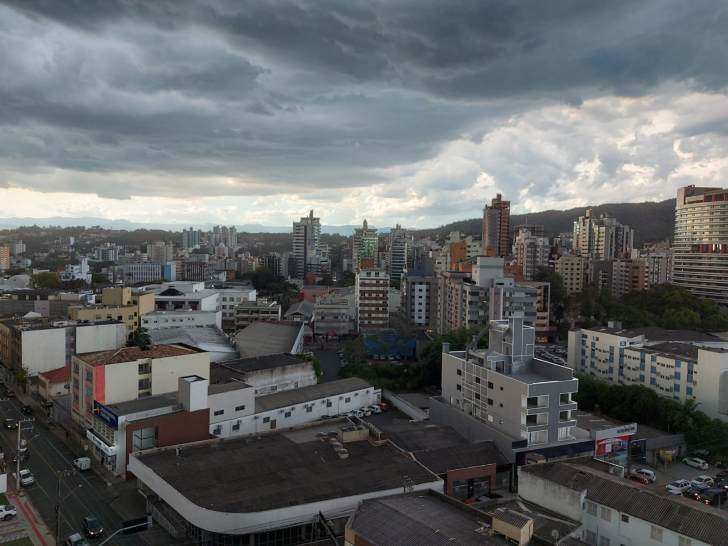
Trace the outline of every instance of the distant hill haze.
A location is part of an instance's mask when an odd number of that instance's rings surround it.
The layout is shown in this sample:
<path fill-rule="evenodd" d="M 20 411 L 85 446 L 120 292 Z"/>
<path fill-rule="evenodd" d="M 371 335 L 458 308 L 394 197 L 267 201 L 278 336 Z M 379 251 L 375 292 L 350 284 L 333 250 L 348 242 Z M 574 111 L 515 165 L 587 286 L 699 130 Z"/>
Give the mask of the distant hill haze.
<path fill-rule="evenodd" d="M 635 247 L 640 248 L 645 244 L 660 242 L 668 239 L 672 241 L 674 234 L 674 226 L 676 198 L 658 202 L 608 204 L 589 206 L 562 211 L 552 210 L 521 215 L 512 215 L 510 221 L 511 227 L 523 224 L 539 224 L 544 226 L 544 235 L 550 238 L 565 232 L 573 232 L 573 223 L 589 209 L 595 210 L 597 215 L 608 213 L 620 222 L 629 226 L 635 232 Z M 419 236 L 443 236 L 452 231 L 459 231 L 465 235 L 482 235 L 482 217 L 452 223 L 435 229 L 417 230 Z"/>

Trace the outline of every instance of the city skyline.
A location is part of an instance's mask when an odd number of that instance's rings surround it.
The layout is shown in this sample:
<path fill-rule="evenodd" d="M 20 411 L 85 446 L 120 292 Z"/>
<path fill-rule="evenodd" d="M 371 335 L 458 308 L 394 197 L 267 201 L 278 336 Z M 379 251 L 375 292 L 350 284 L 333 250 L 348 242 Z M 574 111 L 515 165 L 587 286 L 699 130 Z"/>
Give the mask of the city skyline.
<path fill-rule="evenodd" d="M 726 37 L 718 21 L 727 14 L 721 2 L 707 2 L 699 11 L 680 1 L 583 5 L 577 1 L 504 8 L 490 2 L 420 3 L 415 17 L 408 3 L 258 3 L 244 9 L 233 3 L 90 3 L 81 11 L 62 2 L 28 2 L 0 1 L 0 94 L 3 98 L 0 156 L 0 198 L 5 205 L 2 217 L 89 216 L 138 222 L 286 225 L 313 209 L 327 224 L 359 226 L 365 218 L 371 225 L 428 228 L 482 215 L 482 206 L 500 192 L 512 202 L 512 214 L 622 202 L 659 201 L 674 197 L 678 186 L 722 186 L 728 172 Z"/>

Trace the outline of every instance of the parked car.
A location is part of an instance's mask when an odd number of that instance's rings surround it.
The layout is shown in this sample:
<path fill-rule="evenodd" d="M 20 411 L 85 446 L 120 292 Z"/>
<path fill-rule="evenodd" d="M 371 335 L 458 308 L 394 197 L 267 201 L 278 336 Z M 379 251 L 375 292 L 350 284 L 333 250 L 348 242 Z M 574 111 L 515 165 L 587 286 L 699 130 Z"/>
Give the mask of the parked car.
<path fill-rule="evenodd" d="M 692 454 L 695 456 L 704 457 L 710 456 L 709 455 L 709 450 L 705 449 L 697 449 L 699 450 L 694 450 Z"/>
<path fill-rule="evenodd" d="M 81 457 L 73 460 L 73 466 L 80 471 L 87 470 L 91 468 L 91 461 L 89 457 Z"/>
<path fill-rule="evenodd" d="M 719 472 L 718 472 L 715 477 L 715 479 L 724 479 L 728 478 L 728 470 L 724 470 Z"/>
<path fill-rule="evenodd" d="M 680 490 L 676 489 L 666 489 L 666 493 L 674 495 L 678 495 L 682 496 L 683 494 Z"/>
<path fill-rule="evenodd" d="M 486 494 L 476 498 L 476 500 L 480 502 L 484 502 L 490 500 L 494 500 L 500 498 L 502 498 L 502 495 L 495 493 L 488 493 Z"/>
<path fill-rule="evenodd" d="M 712 477 L 705 475 L 700 475 L 695 478 L 691 481 L 691 485 L 704 485 L 713 486 L 715 482 L 714 481 Z"/>
<path fill-rule="evenodd" d="M 649 482 L 655 482 L 657 478 L 655 474 L 652 470 L 643 468 L 636 469 L 633 473 L 644 476 Z"/>
<path fill-rule="evenodd" d="M 89 546 L 88 543 L 83 536 L 79 533 L 73 533 L 66 538 L 65 541 L 66 546 Z"/>
<path fill-rule="evenodd" d="M 27 461 L 29 457 L 29 452 L 28 448 L 21 448 L 18 452 L 17 454 L 12 460 L 13 463 L 17 463 L 19 459 L 21 463 Z"/>
<path fill-rule="evenodd" d="M 625 477 L 631 481 L 638 483 L 642 485 L 649 485 L 649 481 L 646 477 L 639 474 L 630 474 Z"/>
<path fill-rule="evenodd" d="M 678 493 L 682 493 L 690 489 L 691 485 L 689 481 L 684 479 L 679 479 L 666 486 L 666 490 L 669 492 L 677 491 Z"/>
<path fill-rule="evenodd" d="M 32 406 L 26 404 L 21 407 L 21 411 L 24 413 L 28 414 L 32 414 L 33 413 L 33 409 Z"/>
<path fill-rule="evenodd" d="M 7 429 L 13 429 L 18 428 L 19 424 L 17 420 L 12 418 L 6 418 L 4 421 L 4 427 Z"/>
<path fill-rule="evenodd" d="M 717 488 L 721 488 L 727 490 L 728 490 L 728 478 L 719 478 L 715 479 L 713 487 Z"/>
<path fill-rule="evenodd" d="M 103 527 L 97 517 L 93 516 L 86 516 L 83 520 L 82 525 L 82 529 L 88 536 L 92 538 L 101 536 L 103 532 Z"/>
<path fill-rule="evenodd" d="M 696 500 L 705 504 L 710 505 L 717 505 L 724 506 L 728 498 L 728 493 L 723 489 L 715 488 L 711 488 L 705 490 L 696 496 Z"/>
<path fill-rule="evenodd" d="M 376 354 L 374 355 L 373 356 L 373 360 L 380 360 L 380 355 Z"/>
<path fill-rule="evenodd" d="M 694 499 L 697 499 L 700 494 L 704 491 L 711 488 L 707 485 L 692 485 L 689 489 L 683 492 L 683 497 Z"/>
<path fill-rule="evenodd" d="M 7 521 L 11 519 L 12 517 L 17 515 L 17 511 L 13 505 L 0 505 L 0 519 Z"/>
<path fill-rule="evenodd" d="M 15 398 L 16 396 L 15 390 L 9 389 L 6 392 L 6 396 L 9 398 Z"/>
<path fill-rule="evenodd" d="M 683 463 L 689 466 L 703 470 L 707 470 L 709 467 L 708 463 L 702 459 L 695 457 L 688 457 L 681 459 Z"/>
<path fill-rule="evenodd" d="M 28 486 L 34 484 L 35 480 L 33 475 L 30 471 L 26 469 L 22 469 L 20 472 L 20 482 L 22 486 Z"/>
<path fill-rule="evenodd" d="M 379 413 L 382 411 L 380 407 L 376 405 L 371 405 L 373 406 L 368 406 L 364 409 L 367 409 L 372 413 L 378 414 Z"/>

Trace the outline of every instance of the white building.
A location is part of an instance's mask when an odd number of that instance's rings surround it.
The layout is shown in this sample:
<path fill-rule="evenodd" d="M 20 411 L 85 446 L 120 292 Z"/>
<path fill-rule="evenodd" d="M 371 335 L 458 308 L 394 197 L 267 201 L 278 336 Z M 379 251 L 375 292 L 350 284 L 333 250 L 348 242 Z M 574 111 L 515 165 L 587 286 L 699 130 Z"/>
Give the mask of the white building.
<path fill-rule="evenodd" d="M 513 251 L 515 263 L 523 267 L 523 273 L 527 281 L 533 279 L 538 266 L 548 266 L 550 251 L 550 244 L 548 239 L 544 237 L 537 237 L 528 230 L 521 230 L 517 236 L 513 246 Z"/>
<path fill-rule="evenodd" d="M 122 274 L 124 283 L 131 284 L 142 282 L 152 282 L 160 280 L 169 281 L 176 281 L 176 264 L 172 261 L 165 263 L 150 261 L 149 262 L 127 263 L 121 265 Z"/>
<path fill-rule="evenodd" d="M 60 281 L 70 281 L 81 280 L 91 285 L 92 280 L 92 275 L 88 263 L 88 258 L 82 256 L 78 265 L 72 265 L 70 264 L 66 265 L 64 270 L 59 272 Z"/>
<path fill-rule="evenodd" d="M 219 291 L 214 289 L 205 289 L 205 282 L 187 281 L 178 281 L 163 284 L 146 286 L 142 291 L 146 293 L 153 293 L 155 297 L 155 310 L 184 310 L 189 309 L 207 311 L 221 311 L 221 296 Z"/>
<path fill-rule="evenodd" d="M 605 381 L 627 385 L 635 384 L 650 388 L 662 396 L 682 402 L 694 400 L 700 403 L 700 409 L 710 417 L 728 421 L 728 342 L 715 336 L 688 331 L 670 331 L 655 327 L 630 329 L 623 329 L 620 323 L 614 322 L 609 326 L 569 331 L 568 365 L 578 372 L 587 373 Z"/>
<path fill-rule="evenodd" d="M 142 327 L 148 330 L 152 330 L 194 326 L 214 326 L 221 328 L 221 311 L 205 311 L 186 309 L 169 311 L 159 310 L 149 313 L 143 316 L 141 322 Z"/>

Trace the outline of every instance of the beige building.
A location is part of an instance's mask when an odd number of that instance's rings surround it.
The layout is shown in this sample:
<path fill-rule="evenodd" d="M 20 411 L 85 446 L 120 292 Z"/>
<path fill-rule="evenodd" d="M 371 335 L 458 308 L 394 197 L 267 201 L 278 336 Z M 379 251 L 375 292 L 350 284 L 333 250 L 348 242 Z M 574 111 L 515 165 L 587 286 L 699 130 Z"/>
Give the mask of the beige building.
<path fill-rule="evenodd" d="M 147 350 L 136 347 L 128 347 L 115 350 L 86 353 L 73 356 L 72 361 L 71 387 L 72 397 L 72 412 L 74 419 L 84 426 L 89 428 L 93 425 L 94 402 L 105 405 L 135 400 L 140 397 L 174 392 L 178 390 L 178 378 L 193 374 L 209 380 L 210 361 L 208 353 L 184 345 L 155 345 Z"/>
<path fill-rule="evenodd" d="M 556 261 L 556 270 L 562 277 L 568 294 L 574 294 L 581 293 L 587 281 L 587 277 L 589 265 L 587 258 L 582 256 L 562 255 Z"/>
<path fill-rule="evenodd" d="M 236 329 L 242 329 L 255 322 L 279 322 L 281 319 L 281 305 L 275 301 L 269 302 L 265 299 L 254 301 L 249 301 L 236 304 L 235 309 L 235 325 Z"/>
<path fill-rule="evenodd" d="M 317 299 L 314 307 L 313 316 L 313 328 L 316 334 L 327 335 L 332 331 L 337 336 L 346 336 L 353 327 L 353 321 L 349 314 L 349 304 L 347 299 L 337 294 L 325 294 Z"/>
<path fill-rule="evenodd" d="M 389 276 L 385 269 L 379 268 L 367 268 L 358 270 L 356 278 L 355 292 L 357 327 L 360 331 L 363 328 L 385 328 L 389 326 L 388 298 L 389 294 Z"/>
<path fill-rule="evenodd" d="M 126 324 L 127 336 L 141 325 L 141 317 L 155 310 L 155 297 L 153 293 L 143 293 L 133 294 L 131 288 L 104 288 L 101 296 L 96 297 L 97 303 L 88 305 L 68 307 L 69 318 L 76 321 L 117 320 Z"/>

